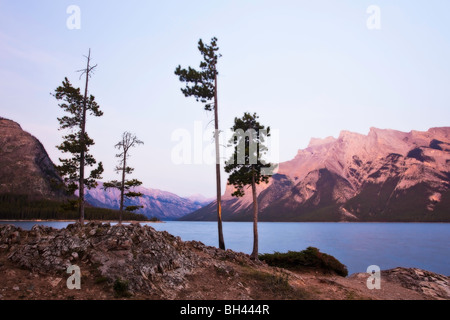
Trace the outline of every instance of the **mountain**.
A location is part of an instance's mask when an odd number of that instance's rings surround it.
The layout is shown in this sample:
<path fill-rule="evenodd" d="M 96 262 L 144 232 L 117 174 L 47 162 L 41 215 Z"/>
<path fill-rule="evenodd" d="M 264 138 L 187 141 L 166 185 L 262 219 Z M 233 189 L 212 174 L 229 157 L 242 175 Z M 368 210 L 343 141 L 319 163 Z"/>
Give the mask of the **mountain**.
<path fill-rule="evenodd" d="M 407 133 L 394 130 L 371 128 L 367 136 L 342 130 L 338 138 L 312 139 L 308 147 L 299 151 L 294 159 L 280 164 L 278 173 L 274 175 L 268 184 L 258 185 L 257 190 L 260 209 L 259 216 L 260 221 L 450 221 L 450 127 L 432 128 L 425 132 L 413 131 Z M 252 199 L 250 189 L 244 197 L 238 199 L 231 196 L 233 188 L 228 186 L 223 197 L 222 210 L 223 220 L 252 221 Z M 215 201 L 205 207 L 186 216 L 181 220 L 216 220 Z"/>
<path fill-rule="evenodd" d="M 141 213 L 150 218 L 156 217 L 162 220 L 175 220 L 200 208 L 207 204 L 200 199 L 207 200 L 203 197 L 197 196 L 193 198 L 195 201 L 190 199 L 181 197 L 175 194 L 165 191 L 141 187 L 137 187 L 132 190 L 143 194 L 141 198 L 125 200 L 125 205 L 140 205 L 145 207 L 136 211 L 136 213 Z M 120 206 L 120 191 L 117 189 L 108 189 L 107 191 L 103 190 L 103 183 L 100 182 L 98 186 L 95 189 L 87 190 L 85 196 L 86 201 L 92 205 L 97 207 L 101 207 L 113 209 L 118 209 Z"/>
<path fill-rule="evenodd" d="M 208 198 L 204 196 L 201 194 L 195 194 L 185 198 L 195 203 L 196 204 L 201 205 L 201 207 L 202 207 L 209 204 L 217 198 L 213 197 Z"/>
<path fill-rule="evenodd" d="M 26 195 L 38 198 L 48 199 L 63 198 L 64 196 L 63 192 L 57 185 L 61 185 L 62 181 L 57 172 L 45 149 L 38 139 L 23 130 L 19 124 L 13 121 L 0 117 L 0 194 L 15 194 Z"/>
<path fill-rule="evenodd" d="M 0 194 L 19 195 L 31 196 L 32 199 L 62 200 L 67 198 L 60 187 L 63 182 L 54 165 L 40 141 L 30 134 L 24 131 L 18 123 L 0 117 Z M 139 210 L 138 213 L 142 213 L 149 217 L 155 217 L 166 220 L 173 220 L 179 218 L 200 208 L 210 201 L 198 194 L 190 199 L 180 197 L 172 193 L 155 189 L 149 189 L 142 187 L 134 189 L 145 195 L 138 200 L 132 200 L 125 204 L 143 205 L 144 209 Z M 85 197 L 87 202 L 94 206 L 115 209 L 119 209 L 119 190 L 113 190 L 103 191 L 101 182 L 98 187 L 87 191 Z"/>

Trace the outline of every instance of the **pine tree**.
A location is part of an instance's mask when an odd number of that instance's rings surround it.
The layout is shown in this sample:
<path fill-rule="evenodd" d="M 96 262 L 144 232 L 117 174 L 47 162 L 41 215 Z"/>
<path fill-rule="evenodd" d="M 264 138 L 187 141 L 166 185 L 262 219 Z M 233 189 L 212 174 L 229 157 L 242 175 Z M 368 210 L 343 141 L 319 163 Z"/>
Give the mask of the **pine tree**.
<path fill-rule="evenodd" d="M 69 114 L 58 119 L 60 126 L 59 130 L 69 129 L 69 133 L 63 137 L 64 141 L 57 148 L 64 153 L 69 153 L 73 156 L 68 159 L 59 159 L 61 165 L 56 167 L 64 180 L 69 194 L 73 194 L 77 189 L 79 192 L 77 204 L 79 211 L 80 224 L 84 224 L 84 210 L 85 206 L 84 193 L 85 186 L 88 190 L 97 186 L 96 180 L 100 179 L 103 172 L 103 167 L 102 162 L 98 163 L 97 167 L 91 171 L 87 179 L 85 176 L 85 167 L 91 167 L 97 164 L 96 160 L 89 152 L 89 148 L 94 144 L 94 140 L 90 138 L 86 130 L 86 120 L 88 114 L 97 117 L 104 115 L 92 94 L 88 96 L 88 82 L 91 72 L 97 66 L 90 66 L 90 49 L 87 58 L 87 67 L 81 71 L 86 75 L 86 79 L 84 95 L 81 94 L 80 88 L 74 88 L 66 76 L 61 86 L 57 87 L 52 95 L 60 102 L 59 107 Z"/>
<path fill-rule="evenodd" d="M 130 156 L 129 152 L 131 148 L 144 143 L 136 137 L 136 136 L 128 132 L 124 132 L 122 136 L 122 140 L 114 146 L 121 151 L 121 152 L 115 156 L 120 159 L 119 164 L 115 169 L 117 173 L 122 173 L 121 181 L 115 180 L 108 182 L 104 183 L 103 187 L 106 190 L 113 188 L 120 190 L 120 207 L 119 224 L 122 224 L 123 212 L 124 208 L 126 211 L 131 212 L 144 207 L 142 206 L 128 206 L 124 207 L 124 203 L 124 198 L 132 198 L 141 197 L 143 194 L 139 192 L 130 191 L 131 188 L 136 187 L 142 185 L 142 182 L 136 179 L 129 180 L 125 179 L 127 174 L 132 174 L 134 168 L 127 166 L 127 162 Z"/>
<path fill-rule="evenodd" d="M 203 61 L 200 64 L 200 71 L 194 69 L 190 67 L 183 69 L 179 65 L 175 71 L 175 75 L 179 76 L 179 80 L 186 83 L 186 87 L 181 89 L 182 93 L 187 97 L 194 96 L 198 102 L 204 103 L 204 109 L 208 111 L 214 110 L 215 134 L 216 166 L 216 180 L 217 202 L 218 231 L 219 239 L 219 248 L 225 250 L 225 246 L 222 228 L 221 189 L 220 159 L 219 140 L 218 108 L 217 81 L 218 72 L 217 69 L 218 58 L 222 56 L 216 52 L 219 50 L 217 43 L 217 38 L 213 37 L 211 41 L 210 45 L 204 44 L 201 38 L 198 43 L 198 49 L 203 57 Z"/>
<path fill-rule="evenodd" d="M 263 182 L 268 183 L 270 176 L 264 174 L 264 168 L 269 168 L 273 165 L 264 161 L 263 157 L 268 149 L 264 144 L 266 137 L 270 137 L 270 127 L 266 128 L 259 123 L 257 114 L 244 113 L 243 118 L 235 118 L 233 127 L 231 128 L 234 134 L 230 142 L 235 149 L 231 159 L 226 162 L 225 171 L 230 174 L 227 184 L 235 186 L 235 190 L 231 195 L 237 197 L 244 197 L 246 186 L 251 186 L 253 201 L 253 230 L 254 235 L 253 250 L 251 254 L 251 258 L 257 260 L 258 258 L 258 230 L 257 226 L 258 220 L 258 204 L 255 186 Z"/>

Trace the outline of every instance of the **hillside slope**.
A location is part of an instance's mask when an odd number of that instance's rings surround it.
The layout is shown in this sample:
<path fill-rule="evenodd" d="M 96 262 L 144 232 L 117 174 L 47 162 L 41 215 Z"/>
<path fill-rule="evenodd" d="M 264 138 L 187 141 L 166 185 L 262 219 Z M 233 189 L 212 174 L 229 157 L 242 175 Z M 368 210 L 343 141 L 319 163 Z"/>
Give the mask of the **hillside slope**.
<path fill-rule="evenodd" d="M 48 199 L 55 199 L 64 198 L 64 192 L 57 186 L 61 185 L 62 181 L 56 170 L 45 149 L 38 139 L 23 130 L 19 124 L 13 121 L 6 119 L 0 117 L 0 194 L 19 194 Z"/>

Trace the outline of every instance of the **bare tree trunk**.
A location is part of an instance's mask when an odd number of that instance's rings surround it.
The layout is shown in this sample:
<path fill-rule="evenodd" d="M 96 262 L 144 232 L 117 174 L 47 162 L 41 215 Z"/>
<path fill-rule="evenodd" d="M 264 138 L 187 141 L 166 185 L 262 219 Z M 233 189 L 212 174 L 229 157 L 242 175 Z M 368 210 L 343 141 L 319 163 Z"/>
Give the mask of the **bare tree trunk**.
<path fill-rule="evenodd" d="M 123 224 L 122 223 L 122 221 L 124 202 L 124 194 L 125 184 L 126 166 L 126 150 L 124 146 L 124 152 L 123 165 L 122 174 L 121 191 L 120 206 L 119 221 L 119 225 Z"/>
<path fill-rule="evenodd" d="M 85 91 L 84 96 L 83 107 L 83 111 L 81 123 L 81 145 L 80 164 L 80 168 L 79 191 L 79 208 L 80 224 L 84 225 L 85 209 L 84 187 L 85 161 L 85 143 L 84 139 L 85 135 L 86 117 L 87 98 L 88 92 L 88 85 L 90 66 L 90 48 L 89 50 L 89 54 L 87 59 L 86 78 Z"/>
<path fill-rule="evenodd" d="M 254 235 L 253 250 L 251 255 L 251 259 L 256 260 L 258 260 L 258 230 L 257 226 L 258 222 L 258 203 L 257 199 L 256 190 L 255 176 L 254 169 L 252 169 L 252 185 L 253 205 L 253 231 Z"/>
<path fill-rule="evenodd" d="M 222 223 L 222 219 L 221 196 L 221 185 L 220 162 L 220 158 L 219 139 L 218 116 L 218 107 L 217 84 L 217 73 L 215 76 L 214 105 L 215 125 L 215 138 L 216 160 L 216 177 L 217 199 L 217 209 L 218 225 L 219 247 L 220 249 L 225 250 L 225 245 L 223 236 Z"/>

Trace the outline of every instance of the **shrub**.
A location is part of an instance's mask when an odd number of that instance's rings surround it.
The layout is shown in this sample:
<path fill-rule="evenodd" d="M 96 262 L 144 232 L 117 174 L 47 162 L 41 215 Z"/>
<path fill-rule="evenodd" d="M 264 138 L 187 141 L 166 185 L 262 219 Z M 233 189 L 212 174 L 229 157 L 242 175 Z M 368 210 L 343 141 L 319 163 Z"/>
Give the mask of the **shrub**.
<path fill-rule="evenodd" d="M 114 283 L 113 287 L 115 294 L 115 296 L 119 298 L 124 297 L 130 297 L 131 295 L 132 294 L 128 291 L 129 287 L 129 282 L 125 280 L 117 279 L 116 280 Z"/>
<path fill-rule="evenodd" d="M 289 251 L 286 253 L 282 253 L 276 252 L 272 254 L 263 254 L 258 257 L 269 265 L 293 270 L 314 269 L 318 269 L 323 272 L 328 273 L 334 273 L 344 277 L 348 275 L 348 271 L 345 265 L 344 265 L 332 256 L 321 252 L 317 248 L 309 247 L 307 249 L 300 252 L 293 251 Z"/>
<path fill-rule="evenodd" d="M 96 278 L 95 279 L 95 284 L 102 284 L 107 282 L 108 280 L 108 278 L 106 277 L 101 276 Z"/>

